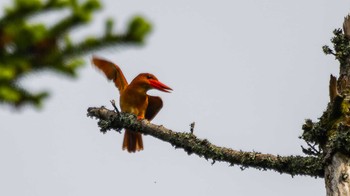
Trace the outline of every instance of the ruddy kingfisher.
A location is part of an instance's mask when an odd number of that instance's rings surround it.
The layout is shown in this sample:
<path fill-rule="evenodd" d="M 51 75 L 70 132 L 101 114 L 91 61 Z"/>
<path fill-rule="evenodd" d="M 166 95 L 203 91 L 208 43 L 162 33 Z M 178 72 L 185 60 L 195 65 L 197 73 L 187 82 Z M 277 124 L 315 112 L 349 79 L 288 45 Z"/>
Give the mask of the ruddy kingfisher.
<path fill-rule="evenodd" d="M 135 77 L 129 85 L 120 67 L 115 64 L 107 60 L 94 56 L 93 55 L 92 62 L 96 67 L 102 71 L 109 80 L 113 81 L 115 85 L 118 89 L 120 94 L 120 98 L 119 102 L 122 112 L 132 113 L 136 115 L 138 119 L 146 119 L 150 121 L 155 117 L 162 107 L 163 103 L 161 98 L 157 96 L 152 96 L 147 94 L 147 90 L 156 89 L 165 92 L 169 93 L 172 89 L 166 85 L 160 82 L 153 74 L 147 73 L 142 73 Z M 129 152 L 134 152 L 139 151 L 144 149 L 143 144 L 142 137 L 141 133 L 129 130 L 125 130 L 122 148 L 124 151 L 125 149 Z"/>

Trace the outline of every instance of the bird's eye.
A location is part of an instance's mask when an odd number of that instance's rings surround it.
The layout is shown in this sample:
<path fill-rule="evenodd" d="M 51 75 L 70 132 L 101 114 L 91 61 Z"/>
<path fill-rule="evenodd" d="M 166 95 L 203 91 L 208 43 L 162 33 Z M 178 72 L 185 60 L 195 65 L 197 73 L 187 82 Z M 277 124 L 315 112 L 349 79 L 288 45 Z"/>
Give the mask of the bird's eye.
<path fill-rule="evenodd" d="M 152 79 L 152 76 L 150 75 L 145 76 L 148 78 L 146 79 Z"/>

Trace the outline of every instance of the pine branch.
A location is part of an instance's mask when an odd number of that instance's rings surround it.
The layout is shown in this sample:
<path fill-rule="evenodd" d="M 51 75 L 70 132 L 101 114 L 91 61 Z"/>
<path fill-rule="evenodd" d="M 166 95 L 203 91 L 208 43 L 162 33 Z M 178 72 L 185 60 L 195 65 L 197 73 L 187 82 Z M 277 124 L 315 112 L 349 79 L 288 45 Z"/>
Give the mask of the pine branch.
<path fill-rule="evenodd" d="M 113 32 L 113 19 L 106 20 L 105 31 L 102 35 L 92 35 L 82 38 L 81 41 L 72 42 L 69 37 L 72 30 L 78 26 L 86 24 L 91 21 L 94 12 L 101 7 L 99 0 L 86 0 L 82 1 L 74 0 L 14 0 L 13 5 L 6 9 L 5 15 L 0 18 L 0 103 L 5 103 L 17 107 L 28 105 L 40 106 L 49 93 L 45 91 L 34 93 L 28 89 L 20 88 L 19 82 L 21 78 L 31 73 L 45 70 L 71 77 L 76 77 L 78 70 L 84 63 L 79 57 L 93 51 L 110 47 L 130 45 L 137 46 L 141 45 L 150 31 L 151 27 L 150 23 L 143 18 L 138 16 L 131 19 L 125 32 Z M 46 23 L 31 21 L 29 17 L 46 13 L 49 11 L 67 9 L 71 12 L 64 18 L 59 19 L 51 26 Z"/>
<path fill-rule="evenodd" d="M 37 14 L 42 14 L 53 10 L 64 9 L 69 3 L 69 1 L 49 0 L 45 2 L 43 2 L 36 0 L 15 0 L 14 6 L 6 9 L 6 15 L 2 18 L 0 20 L 0 27 L 1 27 L 9 23 L 11 23 L 15 20 L 21 20 L 31 16 L 33 16 Z"/>
<path fill-rule="evenodd" d="M 199 139 L 194 134 L 175 132 L 168 129 L 162 126 L 152 124 L 145 120 L 139 122 L 134 115 L 126 113 L 117 113 L 104 107 L 97 108 L 95 107 L 89 107 L 87 116 L 96 118 L 99 120 L 98 124 L 101 129 L 101 132 L 105 133 L 106 131 L 111 129 L 118 130 L 125 128 L 143 133 L 154 137 L 171 144 L 176 148 L 181 148 L 190 155 L 191 154 L 195 154 L 206 159 L 211 159 L 214 163 L 217 161 L 227 162 L 231 166 L 236 165 L 240 165 L 242 170 L 243 169 L 251 167 L 261 170 L 273 170 L 278 172 L 293 175 L 306 175 L 316 177 L 323 177 L 324 173 L 322 159 L 312 156 L 282 156 L 269 154 L 265 154 L 257 152 L 245 152 L 217 146 L 211 143 L 206 139 Z"/>
<path fill-rule="evenodd" d="M 90 0 L 81 5 L 76 4 L 76 3 L 71 7 L 70 7 L 72 14 L 62 19 L 57 23 L 50 29 L 49 34 L 54 37 L 58 37 L 79 26 L 90 21 L 92 17 L 93 12 L 96 11 L 101 8 L 101 6 L 98 1 Z"/>
<path fill-rule="evenodd" d="M 120 46 L 133 46 L 140 45 L 140 43 L 138 43 L 134 40 L 132 40 L 124 36 L 120 35 L 113 35 L 106 37 L 94 38 L 88 39 L 80 43 L 75 44 L 74 46 L 68 47 L 62 50 L 61 53 L 65 58 L 71 58 L 77 56 L 95 51 L 103 48 L 114 47 L 117 45 Z"/>

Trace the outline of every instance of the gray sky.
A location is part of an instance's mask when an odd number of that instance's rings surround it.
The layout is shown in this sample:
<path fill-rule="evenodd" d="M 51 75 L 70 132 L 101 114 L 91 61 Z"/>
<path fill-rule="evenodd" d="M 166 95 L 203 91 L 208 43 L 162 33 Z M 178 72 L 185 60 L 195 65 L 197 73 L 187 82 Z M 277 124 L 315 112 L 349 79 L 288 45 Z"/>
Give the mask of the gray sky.
<path fill-rule="evenodd" d="M 103 32 L 103 21 L 109 16 L 116 20 L 118 30 L 122 29 L 129 18 L 135 14 L 141 14 L 153 23 L 153 31 L 143 48 L 114 48 L 95 53 L 120 65 L 129 81 L 141 72 L 150 72 L 156 75 L 161 81 L 175 90 L 170 94 L 154 91 L 149 92 L 163 97 L 164 107 L 153 122 L 176 131 L 189 131 L 189 123 L 196 121 L 195 134 L 201 138 L 205 138 L 217 145 L 243 150 L 284 155 L 302 155 L 300 145 L 305 144 L 297 137 L 302 134 L 301 127 L 305 118 L 317 119 L 325 108 L 328 101 L 328 82 L 330 74 L 338 75 L 338 64 L 332 56 L 324 56 L 321 46 L 330 43 L 333 29 L 341 27 L 344 16 L 348 14 L 349 3 L 345 0 L 337 1 L 318 0 L 306 1 L 253 0 L 239 1 L 172 1 L 150 0 L 118 1 L 104 0 L 105 9 L 97 14 L 93 24 L 88 28 L 80 28 L 74 32 L 76 37 Z M 212 166 L 210 161 L 187 154 L 150 136 L 144 136 L 145 151 L 131 155 L 121 150 L 122 135 L 114 132 L 100 133 L 95 120 L 86 117 L 86 109 L 90 106 L 110 106 L 109 100 L 120 98 L 117 89 L 89 64 L 80 71 L 80 77 L 76 81 L 49 73 L 37 74 L 24 79 L 23 86 L 35 90 L 50 89 L 52 95 L 41 112 L 26 107 L 19 112 L 5 106 L 0 106 L 0 155 L 0 195 L 54 196 L 135 195 L 236 195 L 245 196 L 258 195 L 325 195 L 324 180 L 307 177 L 281 175 L 272 171 L 259 171 L 254 169 L 240 170 L 238 166 L 230 167 L 225 163 L 217 163 Z M 7 0 L 1 4 L 6 5 L 11 1 Z M 85 58 L 89 63 L 90 55 Z"/>

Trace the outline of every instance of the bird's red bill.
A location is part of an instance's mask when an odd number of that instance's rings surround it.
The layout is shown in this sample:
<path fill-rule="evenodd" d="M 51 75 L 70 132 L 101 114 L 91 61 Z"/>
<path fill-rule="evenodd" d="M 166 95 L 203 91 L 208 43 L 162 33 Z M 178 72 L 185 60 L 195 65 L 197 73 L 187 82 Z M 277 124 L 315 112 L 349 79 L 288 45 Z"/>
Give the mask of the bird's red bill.
<path fill-rule="evenodd" d="M 166 85 L 157 80 L 150 80 L 150 85 L 156 89 L 164 92 L 170 93 L 170 90 L 174 90 L 172 89 Z"/>

